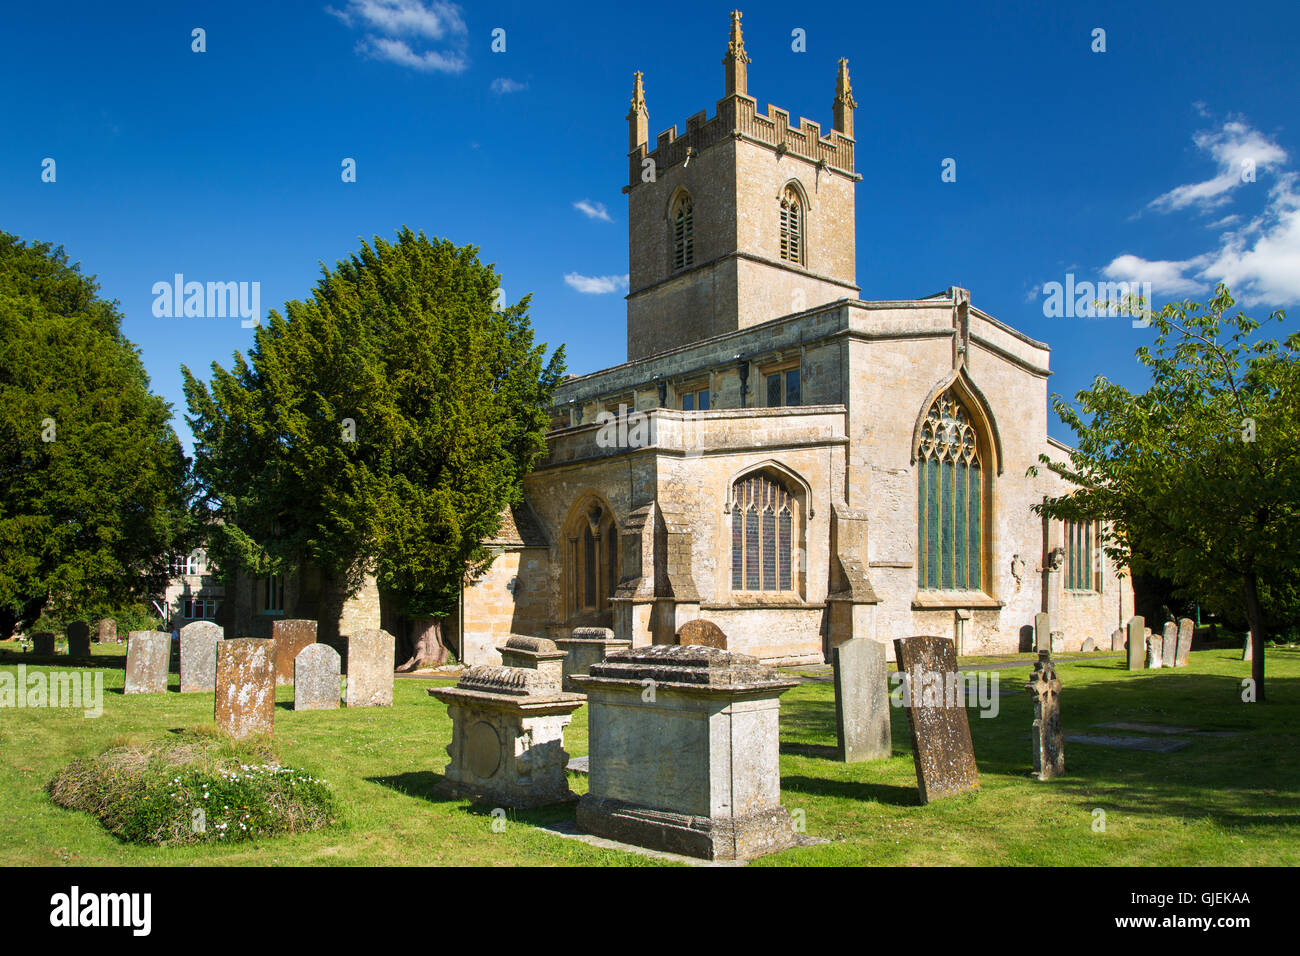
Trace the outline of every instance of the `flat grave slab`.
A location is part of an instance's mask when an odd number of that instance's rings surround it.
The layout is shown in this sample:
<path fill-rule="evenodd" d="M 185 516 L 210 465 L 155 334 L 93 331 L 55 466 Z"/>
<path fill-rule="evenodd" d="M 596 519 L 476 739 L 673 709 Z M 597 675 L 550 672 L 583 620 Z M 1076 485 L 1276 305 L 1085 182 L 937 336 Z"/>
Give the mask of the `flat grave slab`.
<path fill-rule="evenodd" d="M 1066 734 L 1065 741 L 1073 743 L 1088 744 L 1119 749 L 1127 749 L 1157 753 L 1171 753 L 1176 752 L 1190 745 L 1191 741 L 1166 738 L 1080 734 Z"/>

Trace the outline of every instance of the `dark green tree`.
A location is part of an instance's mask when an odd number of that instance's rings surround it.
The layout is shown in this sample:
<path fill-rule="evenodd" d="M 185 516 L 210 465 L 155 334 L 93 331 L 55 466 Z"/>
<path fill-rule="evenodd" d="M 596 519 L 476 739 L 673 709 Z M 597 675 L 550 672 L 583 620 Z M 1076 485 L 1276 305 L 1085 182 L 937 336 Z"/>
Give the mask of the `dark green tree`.
<path fill-rule="evenodd" d="M 170 405 L 149 391 L 149 382 L 136 348 L 122 335 L 118 303 L 100 298 L 97 282 L 69 260 L 62 248 L 0 232 L 0 636 L 28 628 L 45 611 L 61 616 L 86 614 L 92 609 L 144 601 L 165 582 L 168 554 L 184 531 L 186 462 L 170 421 Z"/>
<path fill-rule="evenodd" d="M 481 543 L 499 529 L 502 509 L 522 500 L 522 480 L 544 451 L 552 390 L 564 371 L 563 347 L 545 360 L 546 345 L 535 345 L 525 299 L 508 307 L 498 301 L 500 280 L 492 266 L 480 264 L 475 247 L 461 247 L 402 228 L 394 244 L 378 238 L 322 274 L 310 299 L 289 302 L 258 329 L 247 359 L 236 352 L 230 370 L 213 363 L 211 389 L 183 368 L 190 423 L 196 439 L 196 467 L 222 531 L 214 537 L 217 561 L 265 569 L 313 565 L 325 581 L 321 620 L 327 622 L 368 573 L 374 573 L 387 604 L 407 620 L 445 616 L 454 608 L 462 583 L 486 571 L 491 557 Z M 431 641 L 411 649 L 415 664 L 437 656 Z"/>
<path fill-rule="evenodd" d="M 1234 594 L 1253 634 L 1253 678 L 1256 700 L 1263 701 L 1268 620 L 1263 603 L 1268 594 L 1283 595 L 1294 589 L 1300 558 L 1300 332 L 1280 342 L 1256 336 L 1261 323 L 1239 311 L 1226 286 L 1220 285 L 1208 303 L 1169 303 L 1157 314 L 1130 302 L 1148 318 L 1155 334 L 1153 344 L 1137 349 L 1137 359 L 1151 372 L 1151 386 L 1139 395 L 1101 377 L 1076 396 L 1077 407 L 1054 395 L 1054 409 L 1077 434 L 1077 448 L 1064 463 L 1042 462 L 1074 484 L 1078 491 L 1047 501 L 1035 510 L 1052 518 L 1099 519 L 1110 524 L 1109 555 L 1139 570 L 1166 576 L 1188 597 L 1209 604 Z M 1268 320 L 1282 322 L 1284 314 L 1277 310 Z"/>

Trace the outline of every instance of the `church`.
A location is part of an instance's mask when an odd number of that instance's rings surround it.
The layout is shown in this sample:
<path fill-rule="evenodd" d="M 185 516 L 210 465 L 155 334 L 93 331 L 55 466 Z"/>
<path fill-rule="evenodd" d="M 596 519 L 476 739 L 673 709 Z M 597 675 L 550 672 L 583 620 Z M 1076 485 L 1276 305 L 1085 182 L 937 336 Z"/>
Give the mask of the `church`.
<path fill-rule="evenodd" d="M 510 633 L 566 638 L 576 627 L 607 627 L 632 644 L 673 643 L 684 623 L 706 618 L 724 631 L 728 648 L 777 664 L 824 662 L 835 645 L 857 636 L 880 641 L 922 634 L 952 637 L 961 655 L 1031 650 L 1035 615 L 1046 611 L 1067 652 L 1091 638 L 1099 645 L 1134 612 L 1131 580 L 1104 555 L 1095 524 L 1046 521 L 1031 511 L 1036 502 L 1068 491 L 1061 478 L 1038 466 L 1040 455 L 1063 460 L 1069 449 L 1047 436 L 1050 349 L 977 308 L 969 291 L 955 286 L 922 298 L 863 301 L 855 280 L 855 107 L 846 60 L 839 60 L 830 129 L 769 104 L 763 113 L 750 93 L 740 13 L 734 12 L 724 60 L 724 90 L 711 118 L 704 109 L 651 140 L 642 74 L 635 73 L 628 122 L 629 281 L 626 362 L 566 380 L 557 388 L 547 455 L 525 482 L 525 496 L 491 544 L 498 556 L 487 575 L 466 588 L 449 636 L 466 663 L 493 663 Z"/>

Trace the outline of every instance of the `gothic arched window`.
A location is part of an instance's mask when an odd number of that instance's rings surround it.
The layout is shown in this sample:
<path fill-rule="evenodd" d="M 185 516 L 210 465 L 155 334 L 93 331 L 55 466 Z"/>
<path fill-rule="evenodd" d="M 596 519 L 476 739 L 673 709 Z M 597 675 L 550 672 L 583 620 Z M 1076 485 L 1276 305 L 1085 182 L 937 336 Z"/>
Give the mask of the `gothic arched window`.
<path fill-rule="evenodd" d="M 593 501 L 573 515 L 569 523 L 567 535 L 569 544 L 566 560 L 566 569 L 569 583 L 568 600 L 570 615 L 608 611 L 619 579 L 618 560 L 618 528 L 612 514 L 599 503 Z"/>
<path fill-rule="evenodd" d="M 683 193 L 674 201 L 670 216 L 672 235 L 672 268 L 675 273 L 694 264 L 693 227 L 693 203 L 689 194 Z"/>
<path fill-rule="evenodd" d="M 796 499 L 781 483 L 764 473 L 744 477 L 733 485 L 731 507 L 732 527 L 731 586 L 733 591 L 792 591 L 792 558 Z"/>
<path fill-rule="evenodd" d="M 918 510 L 918 585 L 921 589 L 978 590 L 983 588 L 985 530 L 989 524 L 986 509 L 987 481 L 979 436 L 968 410 L 954 390 L 949 388 L 933 402 L 924 420 L 917 454 Z"/>
<path fill-rule="evenodd" d="M 803 206 L 798 192 L 791 186 L 787 186 L 782 193 L 780 204 L 780 259 L 802 264 L 803 260 Z"/>

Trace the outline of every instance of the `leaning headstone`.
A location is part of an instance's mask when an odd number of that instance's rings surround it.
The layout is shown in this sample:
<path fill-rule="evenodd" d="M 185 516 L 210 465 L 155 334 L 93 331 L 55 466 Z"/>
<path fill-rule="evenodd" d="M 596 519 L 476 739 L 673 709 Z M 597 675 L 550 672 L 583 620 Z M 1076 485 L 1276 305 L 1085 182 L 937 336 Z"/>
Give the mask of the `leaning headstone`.
<path fill-rule="evenodd" d="M 75 658 L 86 658 L 90 656 L 90 631 L 88 622 L 82 621 L 68 623 L 66 630 L 69 656 Z"/>
<path fill-rule="evenodd" d="M 578 829 L 607 839 L 714 860 L 746 859 L 800 843 L 788 811 L 780 803 L 779 696 L 798 684 L 743 654 L 690 644 L 640 646 L 618 653 L 573 679 L 588 696 L 589 790 L 578 802 Z"/>
<path fill-rule="evenodd" d="M 128 636 L 124 694 L 161 693 L 166 692 L 170 661 L 172 638 L 170 632 L 154 631 L 131 631 Z"/>
<path fill-rule="evenodd" d="M 1082 652 L 1092 652 L 1096 650 L 1096 642 L 1094 638 L 1089 637 L 1084 640 L 1081 649 Z"/>
<path fill-rule="evenodd" d="M 347 653 L 348 665 L 345 702 L 348 708 L 370 706 L 391 706 L 393 701 L 395 658 L 395 637 L 384 630 L 367 630 L 348 637 Z"/>
<path fill-rule="evenodd" d="M 299 654 L 295 662 L 294 689 L 294 710 L 338 709 L 340 705 L 341 656 L 333 647 L 323 643 L 314 643 L 304 648 Z"/>
<path fill-rule="evenodd" d="M 833 657 L 838 759 L 850 763 L 890 758 L 892 754 L 887 658 L 885 645 L 869 638 L 859 637 L 840 643 L 834 650 Z"/>
<path fill-rule="evenodd" d="M 688 645 L 712 647 L 724 650 L 727 648 L 727 639 L 725 634 L 718 625 L 711 621 L 700 619 L 695 619 L 684 624 L 678 631 L 676 636 L 678 645 Z"/>
<path fill-rule="evenodd" d="M 1111 651 L 1122 651 L 1125 647 L 1125 632 L 1123 628 L 1117 628 L 1112 632 L 1111 639 Z"/>
<path fill-rule="evenodd" d="M 1242 656 L 1242 661 L 1253 661 L 1253 632 L 1248 632 L 1244 640 Z"/>
<path fill-rule="evenodd" d="M 1142 670 L 1144 666 L 1145 645 L 1144 634 L 1145 624 L 1143 616 L 1133 616 L 1127 624 L 1127 660 L 1128 670 Z"/>
<path fill-rule="evenodd" d="M 1163 642 L 1161 636 L 1151 635 L 1147 636 L 1145 667 L 1148 669 L 1158 669 L 1164 667 L 1163 648 Z"/>
<path fill-rule="evenodd" d="M 299 652 L 317 639 L 317 621 L 301 619 L 275 620 L 272 625 L 272 638 L 275 642 L 275 662 L 276 684 L 292 683 L 294 675 L 294 663 Z"/>
<path fill-rule="evenodd" d="M 273 639 L 245 639 L 222 640 L 217 646 L 217 665 L 215 703 L 215 719 L 219 731 L 236 739 L 272 734 L 275 705 L 276 673 L 276 645 Z"/>
<path fill-rule="evenodd" d="M 1193 620 L 1189 618 L 1183 618 L 1178 621 L 1176 647 L 1176 666 L 1183 667 L 1189 665 L 1191 647 L 1195 631 L 1195 625 Z"/>
<path fill-rule="evenodd" d="M 569 638 L 560 638 L 555 641 L 558 649 L 567 652 L 563 664 L 563 690 L 567 692 L 576 691 L 577 687 L 571 680 L 573 674 L 589 674 L 591 665 L 602 662 L 613 653 L 631 648 L 631 641 L 615 639 L 613 630 L 608 628 L 587 627 L 574 629 Z"/>
<path fill-rule="evenodd" d="M 116 623 L 114 619 L 109 618 L 105 618 L 98 621 L 96 627 L 96 639 L 98 643 L 118 643 Z"/>
<path fill-rule="evenodd" d="M 904 702 L 907 713 L 917 780 L 922 805 L 949 795 L 980 789 L 965 702 L 965 687 L 958 672 L 955 649 L 952 639 L 933 636 L 894 639 L 897 667 L 904 676 Z"/>
<path fill-rule="evenodd" d="M 216 684 L 216 646 L 223 638 L 223 628 L 210 621 L 197 621 L 180 628 L 180 692 L 214 691 Z"/>
<path fill-rule="evenodd" d="M 1065 769 L 1064 763 L 1062 729 L 1060 715 L 1060 694 L 1061 684 L 1049 655 L 1041 652 L 1026 686 L 1034 701 L 1033 743 L 1034 776 L 1041 780 L 1047 780 L 1063 774 Z"/>
<path fill-rule="evenodd" d="M 485 801 L 501 807 L 530 808 L 574 800 L 565 771 L 569 761 L 562 734 L 574 711 L 586 701 L 581 694 L 563 693 L 559 671 L 483 665 L 467 669 L 454 688 L 431 688 L 428 693 L 447 705 L 453 728 L 452 741 L 446 749 L 451 761 L 446 765 L 444 779 L 437 787 L 438 792 Z"/>
<path fill-rule="evenodd" d="M 32 652 L 35 655 L 46 656 L 53 656 L 55 653 L 55 635 L 51 632 L 37 632 L 32 635 Z"/>
<path fill-rule="evenodd" d="M 1161 637 L 1154 641 L 1160 649 L 1160 655 L 1164 666 L 1171 668 L 1176 667 L 1178 628 L 1173 622 L 1168 622 L 1164 625 Z"/>
<path fill-rule="evenodd" d="M 1035 643 L 1034 648 L 1036 652 L 1050 649 L 1051 636 L 1050 615 L 1046 612 L 1035 613 L 1034 622 Z"/>
<path fill-rule="evenodd" d="M 562 684 L 566 652 L 558 649 L 554 641 L 544 638 L 520 635 L 512 635 L 499 650 L 503 666 L 540 670 L 552 676 L 558 685 Z"/>

